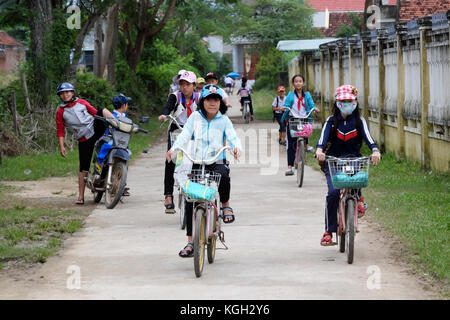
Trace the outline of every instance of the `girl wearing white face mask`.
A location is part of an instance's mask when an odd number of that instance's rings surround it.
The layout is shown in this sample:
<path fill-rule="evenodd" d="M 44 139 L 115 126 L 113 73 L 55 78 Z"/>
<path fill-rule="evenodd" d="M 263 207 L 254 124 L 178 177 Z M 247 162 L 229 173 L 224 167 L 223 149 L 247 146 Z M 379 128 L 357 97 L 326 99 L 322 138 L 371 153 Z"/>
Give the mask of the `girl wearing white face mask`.
<path fill-rule="evenodd" d="M 321 245 L 332 245 L 332 233 L 337 231 L 337 211 L 340 193 L 339 189 L 334 189 L 332 184 L 330 175 L 327 164 L 324 163 L 326 155 L 337 157 L 361 157 L 361 152 L 362 140 L 364 140 L 372 151 L 372 162 L 375 166 L 380 160 L 381 156 L 376 143 L 370 134 L 368 126 L 364 118 L 360 116 L 359 104 L 357 100 L 358 91 L 353 85 L 344 85 L 336 89 L 335 94 L 335 102 L 333 110 L 333 115 L 328 118 L 324 126 L 319 140 L 317 144 L 316 157 L 321 165 L 326 177 L 328 186 L 328 192 L 326 200 L 325 222 L 326 220 L 325 232 L 321 240 Z M 358 216 L 362 217 L 365 213 L 364 200 L 361 196 L 358 203 Z"/>

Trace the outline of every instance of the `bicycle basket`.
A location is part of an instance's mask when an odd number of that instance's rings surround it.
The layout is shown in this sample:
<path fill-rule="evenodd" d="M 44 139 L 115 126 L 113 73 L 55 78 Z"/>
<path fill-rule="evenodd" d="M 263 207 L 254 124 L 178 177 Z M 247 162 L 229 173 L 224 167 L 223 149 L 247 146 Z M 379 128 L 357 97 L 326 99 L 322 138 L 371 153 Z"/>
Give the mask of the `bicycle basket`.
<path fill-rule="evenodd" d="M 212 201 L 215 197 L 217 193 L 217 189 L 221 179 L 221 175 L 215 172 L 205 171 L 202 175 L 202 170 L 198 169 L 193 169 L 191 174 L 188 175 L 189 178 L 185 185 L 182 187 L 182 191 L 192 200 L 205 200 Z"/>
<path fill-rule="evenodd" d="M 367 156 L 367 158 L 349 158 L 331 159 L 327 160 L 331 177 L 332 183 L 334 188 L 339 189 L 350 188 L 354 189 L 359 188 L 363 188 L 368 186 L 368 180 L 369 172 L 370 160 Z"/>
<path fill-rule="evenodd" d="M 175 129 L 177 130 L 172 131 L 169 133 L 170 137 L 171 145 L 173 145 L 181 131 L 180 129 Z"/>
<path fill-rule="evenodd" d="M 291 137 L 304 137 L 309 138 L 312 134 L 312 125 L 308 122 L 308 118 L 298 118 L 290 117 L 289 120 L 289 126 Z"/>

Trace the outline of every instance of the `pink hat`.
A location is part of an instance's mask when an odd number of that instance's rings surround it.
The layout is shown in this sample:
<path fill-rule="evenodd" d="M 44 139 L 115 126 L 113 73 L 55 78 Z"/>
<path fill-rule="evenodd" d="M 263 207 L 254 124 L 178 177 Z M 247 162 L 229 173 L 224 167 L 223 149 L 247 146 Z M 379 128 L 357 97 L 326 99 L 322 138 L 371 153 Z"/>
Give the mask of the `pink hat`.
<path fill-rule="evenodd" d="M 194 72 L 188 71 L 184 71 L 186 72 L 182 73 L 179 79 L 179 81 L 184 80 L 190 83 L 196 83 L 197 78 Z"/>
<path fill-rule="evenodd" d="M 353 85 L 344 85 L 339 87 L 335 90 L 335 95 L 334 93 L 335 100 L 355 100 L 357 99 L 358 91 Z"/>

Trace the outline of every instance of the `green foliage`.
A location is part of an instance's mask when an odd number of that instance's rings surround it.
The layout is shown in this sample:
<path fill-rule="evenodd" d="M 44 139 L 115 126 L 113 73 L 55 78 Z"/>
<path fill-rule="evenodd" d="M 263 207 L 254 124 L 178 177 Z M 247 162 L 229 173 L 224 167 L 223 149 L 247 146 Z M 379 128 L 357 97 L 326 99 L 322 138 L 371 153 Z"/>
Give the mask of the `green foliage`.
<path fill-rule="evenodd" d="M 275 48 L 272 48 L 267 50 L 262 54 L 258 63 L 256 66 L 257 71 L 256 76 L 257 79 L 255 83 L 254 88 L 256 90 L 263 88 L 272 89 L 278 85 L 277 76 L 279 71 L 283 69 L 282 64 L 282 53 Z"/>
<path fill-rule="evenodd" d="M 313 10 L 306 7 L 300 2 L 296 0 L 260 0 L 253 6 L 251 10 L 245 10 L 241 19 L 236 25 L 237 29 L 235 34 L 249 38 L 253 38 L 263 45 L 275 46 L 279 40 L 307 39 L 318 35 L 318 31 L 313 28 L 312 17 Z"/>
<path fill-rule="evenodd" d="M 79 97 L 85 99 L 92 105 L 95 107 L 107 107 L 112 110 L 112 98 L 116 93 L 114 87 L 106 80 L 95 77 L 92 73 L 83 73 L 79 72 L 76 76 L 76 81 L 75 86 Z"/>
<path fill-rule="evenodd" d="M 363 17 L 361 17 L 354 13 L 350 13 L 349 15 L 352 21 L 351 25 L 346 24 L 342 24 L 339 28 L 335 35 L 336 37 L 340 37 L 342 38 L 346 37 L 350 37 L 355 34 L 357 34 L 360 32 L 362 23 L 363 23 Z"/>

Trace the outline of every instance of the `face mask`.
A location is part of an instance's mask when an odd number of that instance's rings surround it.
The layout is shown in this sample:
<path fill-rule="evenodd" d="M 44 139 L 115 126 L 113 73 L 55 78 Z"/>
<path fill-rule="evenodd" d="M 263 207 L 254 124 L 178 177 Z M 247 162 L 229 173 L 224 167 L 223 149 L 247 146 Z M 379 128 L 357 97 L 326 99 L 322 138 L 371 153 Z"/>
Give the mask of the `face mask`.
<path fill-rule="evenodd" d="M 357 102 L 337 102 L 337 106 L 342 113 L 343 114 L 347 116 L 353 113 L 357 106 Z"/>

